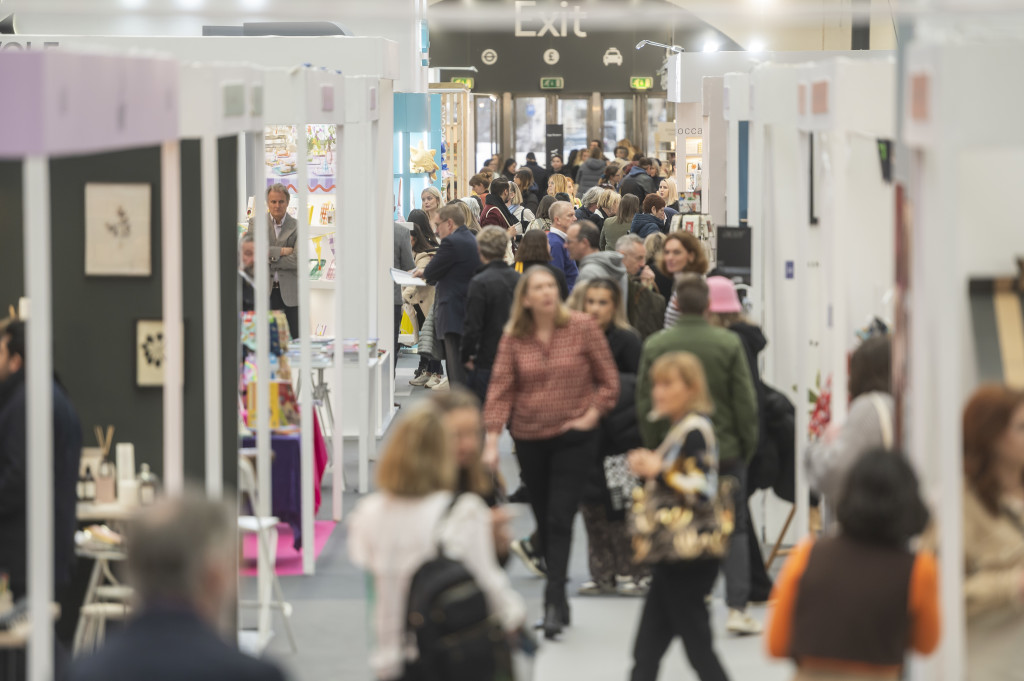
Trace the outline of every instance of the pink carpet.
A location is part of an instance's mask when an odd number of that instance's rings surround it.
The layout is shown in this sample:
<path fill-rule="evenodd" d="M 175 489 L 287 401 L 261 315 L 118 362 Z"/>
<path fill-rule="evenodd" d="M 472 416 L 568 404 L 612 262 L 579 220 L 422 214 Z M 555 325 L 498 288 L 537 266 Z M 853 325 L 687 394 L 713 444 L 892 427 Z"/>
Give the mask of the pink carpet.
<path fill-rule="evenodd" d="M 276 574 L 281 576 L 303 575 L 302 564 L 302 553 L 293 549 L 293 540 L 291 527 L 282 523 L 278 528 L 278 542 L 276 558 Z M 253 534 L 245 534 L 243 538 L 243 553 L 244 561 L 240 568 L 240 575 L 250 577 L 257 577 L 257 559 L 258 551 L 257 536 Z M 315 521 L 314 544 L 315 558 L 319 558 L 336 524 L 332 521 Z"/>

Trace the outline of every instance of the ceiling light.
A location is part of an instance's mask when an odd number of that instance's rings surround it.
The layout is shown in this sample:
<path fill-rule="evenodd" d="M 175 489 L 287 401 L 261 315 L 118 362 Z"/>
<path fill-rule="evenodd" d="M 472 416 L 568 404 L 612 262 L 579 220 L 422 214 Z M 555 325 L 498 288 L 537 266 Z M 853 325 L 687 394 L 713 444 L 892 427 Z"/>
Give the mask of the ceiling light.
<path fill-rule="evenodd" d="M 757 38 L 755 38 L 750 40 L 748 44 L 747 51 L 753 53 L 757 53 L 764 52 L 766 48 L 764 41 Z"/>
<path fill-rule="evenodd" d="M 715 52 L 719 50 L 719 44 L 716 40 L 712 39 L 707 41 L 706 41 L 703 48 L 703 52 L 708 53 Z"/>

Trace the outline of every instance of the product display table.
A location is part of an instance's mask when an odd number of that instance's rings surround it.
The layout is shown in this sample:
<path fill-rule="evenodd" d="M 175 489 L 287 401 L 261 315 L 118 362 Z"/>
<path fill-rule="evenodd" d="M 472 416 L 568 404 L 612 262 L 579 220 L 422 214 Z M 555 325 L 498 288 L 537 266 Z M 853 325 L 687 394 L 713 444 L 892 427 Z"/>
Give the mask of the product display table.
<path fill-rule="evenodd" d="M 139 507 L 120 503 L 104 504 L 99 504 L 87 502 L 78 502 L 76 510 L 76 515 L 79 522 L 113 522 L 129 520 L 138 512 Z"/>
<path fill-rule="evenodd" d="M 294 539 L 294 548 L 298 550 L 302 548 L 301 514 L 301 498 L 302 492 L 300 462 L 300 439 L 299 435 L 272 434 L 273 459 L 272 464 L 272 514 L 291 526 Z M 317 419 L 314 425 L 314 514 L 318 511 L 321 499 L 320 485 L 327 462 L 327 451 Z M 255 448 L 255 437 L 246 437 L 243 441 L 243 448 Z"/>

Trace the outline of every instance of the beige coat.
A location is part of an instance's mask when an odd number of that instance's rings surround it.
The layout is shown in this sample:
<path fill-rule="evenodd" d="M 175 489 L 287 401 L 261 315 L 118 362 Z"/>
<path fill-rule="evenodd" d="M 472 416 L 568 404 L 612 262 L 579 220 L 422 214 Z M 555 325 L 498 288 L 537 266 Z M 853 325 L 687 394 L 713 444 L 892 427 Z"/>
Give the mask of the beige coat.
<path fill-rule="evenodd" d="M 977 681 L 1024 679 L 1024 565 L 1024 506 L 1014 509 L 1011 504 L 1004 504 L 998 516 L 992 516 L 969 487 L 964 494 L 964 539 L 968 653 L 968 680 Z"/>
<path fill-rule="evenodd" d="M 402 295 L 405 302 L 411 305 L 419 305 L 425 317 L 429 313 L 433 305 L 435 294 L 435 286 L 407 286 L 402 288 Z M 417 269 L 424 269 L 433 257 L 433 253 L 425 252 L 414 254 L 415 265 Z"/>

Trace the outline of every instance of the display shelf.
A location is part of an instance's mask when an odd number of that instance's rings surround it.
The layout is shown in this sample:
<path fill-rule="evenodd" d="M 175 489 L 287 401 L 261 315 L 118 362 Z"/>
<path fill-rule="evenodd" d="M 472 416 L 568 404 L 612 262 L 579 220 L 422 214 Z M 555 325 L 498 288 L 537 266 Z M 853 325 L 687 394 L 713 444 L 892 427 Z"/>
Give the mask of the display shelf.
<path fill-rule="evenodd" d="M 455 200 L 468 192 L 468 182 L 474 171 L 472 153 L 474 146 L 472 136 L 474 128 L 473 119 L 472 93 L 467 87 L 456 84 L 444 84 L 436 83 L 430 85 L 431 99 L 436 98 L 437 105 L 434 109 L 439 121 L 439 126 L 434 126 L 439 150 L 443 149 L 440 174 L 435 184 L 441 191 L 446 203 Z"/>

